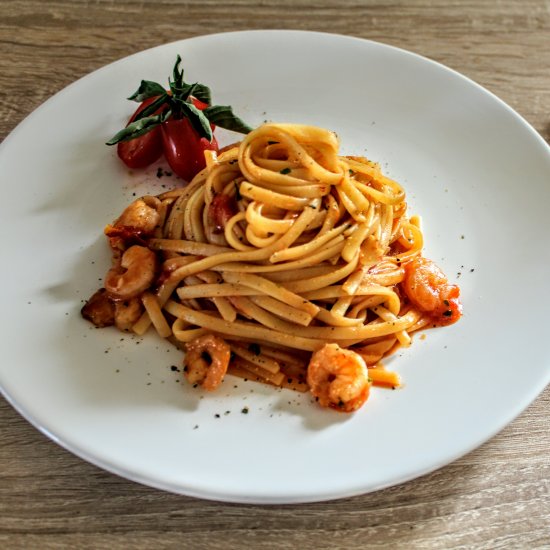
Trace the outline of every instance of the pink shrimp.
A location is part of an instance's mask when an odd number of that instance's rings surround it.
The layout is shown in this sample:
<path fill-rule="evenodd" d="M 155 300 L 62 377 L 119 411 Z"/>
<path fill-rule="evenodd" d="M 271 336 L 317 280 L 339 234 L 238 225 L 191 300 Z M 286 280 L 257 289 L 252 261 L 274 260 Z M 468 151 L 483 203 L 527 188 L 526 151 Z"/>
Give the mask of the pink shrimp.
<path fill-rule="evenodd" d="M 437 325 L 448 325 L 458 321 L 462 314 L 462 307 L 459 300 L 460 290 L 458 286 L 450 283 L 445 275 L 437 265 L 429 259 L 418 256 L 405 266 L 405 275 L 402 286 L 407 297 L 417 308 L 431 316 Z"/>
<path fill-rule="evenodd" d="M 192 384 L 197 384 L 209 391 L 213 391 L 221 384 L 227 371 L 231 355 L 231 351 L 229 345 L 222 339 L 212 334 L 204 334 L 186 344 L 186 352 L 184 360 L 184 374 L 187 380 Z"/>
<path fill-rule="evenodd" d="M 118 219 L 114 223 L 114 227 L 121 227 L 132 228 L 146 234 L 152 234 L 160 220 L 160 216 L 157 209 L 160 202 L 156 197 L 145 196 L 134 201 L 124 210 Z"/>
<path fill-rule="evenodd" d="M 326 344 L 312 355 L 307 371 L 307 381 L 311 392 L 322 407 L 329 407 L 344 412 L 352 412 L 360 408 L 368 398 L 370 390 L 370 384 L 366 365 L 362 357 L 353 351 L 342 348 L 336 344 Z"/>
<path fill-rule="evenodd" d="M 109 294 L 112 298 L 122 300 L 137 297 L 152 284 L 155 276 L 157 261 L 155 253 L 151 250 L 142 246 L 134 245 L 129 248 L 123 253 L 119 264 L 109 270 L 105 279 L 105 287 Z"/>

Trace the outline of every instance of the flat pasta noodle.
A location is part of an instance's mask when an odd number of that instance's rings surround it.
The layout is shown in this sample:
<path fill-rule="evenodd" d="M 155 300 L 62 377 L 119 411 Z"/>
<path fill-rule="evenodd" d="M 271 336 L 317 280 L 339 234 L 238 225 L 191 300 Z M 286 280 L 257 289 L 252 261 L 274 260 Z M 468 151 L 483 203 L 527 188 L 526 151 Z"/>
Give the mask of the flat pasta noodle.
<path fill-rule="evenodd" d="M 411 333 L 424 327 L 450 324 L 461 316 L 458 291 L 433 264 L 421 256 L 424 240 L 418 216 L 408 217 L 403 187 L 383 174 L 378 164 L 364 157 L 339 155 L 339 140 L 333 132 L 321 128 L 291 124 L 265 124 L 248 134 L 242 142 L 217 153 L 208 150 L 206 166 L 188 186 L 134 201 L 106 232 L 114 251 L 114 266 L 109 272 L 115 279 L 131 272 L 123 260 L 132 243 L 112 236 L 139 230 L 143 219 L 154 222 L 154 231 L 139 231 L 139 244 L 156 257 L 157 265 L 147 285 L 129 298 L 138 298 L 143 306 L 132 327 L 140 336 L 153 326 L 160 336 L 185 346 L 209 337 L 203 368 L 207 370 L 224 344 L 232 351 L 225 372 L 300 391 L 310 389 L 319 402 L 339 410 L 354 411 L 369 396 L 365 384 L 400 386 L 398 374 L 375 366 L 398 347 L 411 344 Z M 335 390 L 335 381 L 350 369 L 365 377 L 367 365 L 370 370 L 360 396 L 344 398 L 341 391 L 336 404 L 324 394 Z M 145 278 L 144 268 L 136 270 L 136 278 Z M 129 231 L 127 219 L 139 220 Z M 318 390 L 318 374 L 322 379 L 322 390 Z M 114 296 L 106 285 L 107 296 Z"/>

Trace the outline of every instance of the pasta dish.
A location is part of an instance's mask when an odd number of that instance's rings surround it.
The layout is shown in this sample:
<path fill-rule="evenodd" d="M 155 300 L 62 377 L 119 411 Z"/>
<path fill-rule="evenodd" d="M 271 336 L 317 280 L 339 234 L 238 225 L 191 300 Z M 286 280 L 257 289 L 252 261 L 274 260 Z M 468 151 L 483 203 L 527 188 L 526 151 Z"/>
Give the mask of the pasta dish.
<path fill-rule="evenodd" d="M 154 196 L 143 196 L 129 205 L 119 218 L 105 229 L 113 255 L 113 265 L 105 277 L 104 286 L 83 306 L 83 315 L 99 326 L 113 325 L 143 336 L 150 328 L 185 350 L 184 370 L 187 381 L 211 391 L 221 383 L 226 373 L 300 391 L 310 391 L 320 405 L 348 412 L 356 410 L 367 400 L 372 385 L 399 386 L 398 375 L 380 366 L 380 360 L 400 346 L 410 345 L 412 333 L 422 328 L 452 324 L 461 317 L 458 286 L 451 284 L 435 264 L 422 256 L 423 237 L 418 216 L 408 216 L 405 193 L 400 185 L 383 174 L 379 165 L 364 157 L 339 155 L 339 140 L 333 132 L 316 127 L 286 124 L 264 124 L 244 137 L 243 141 L 218 152 L 206 151 L 206 166 L 188 185 Z"/>

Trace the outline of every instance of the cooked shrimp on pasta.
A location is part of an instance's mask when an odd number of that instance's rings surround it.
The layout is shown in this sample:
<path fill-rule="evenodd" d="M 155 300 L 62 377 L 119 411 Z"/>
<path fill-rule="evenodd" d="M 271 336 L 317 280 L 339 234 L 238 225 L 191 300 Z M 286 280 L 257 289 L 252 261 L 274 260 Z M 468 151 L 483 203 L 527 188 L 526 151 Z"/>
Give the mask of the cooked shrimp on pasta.
<path fill-rule="evenodd" d="M 206 151 L 206 166 L 187 186 L 135 200 L 105 231 L 113 252 L 113 263 L 103 288 L 82 308 L 83 315 L 98 326 L 129 327 L 129 312 L 116 306 L 133 303 L 130 330 L 141 336 L 151 329 L 188 352 L 184 363 L 188 380 L 214 390 L 226 373 L 282 387 L 311 392 L 320 405 L 347 412 L 358 409 L 368 398 L 370 385 L 399 386 L 399 375 L 380 366 L 380 360 L 400 346 L 409 346 L 412 333 L 422 328 L 452 324 L 462 316 L 458 290 L 434 263 L 422 256 L 423 236 L 417 216 L 408 216 L 404 188 L 383 174 L 378 164 L 364 157 L 339 155 L 339 141 L 335 133 L 318 127 L 290 124 L 266 124 L 249 133 L 242 142 L 216 152 Z"/>

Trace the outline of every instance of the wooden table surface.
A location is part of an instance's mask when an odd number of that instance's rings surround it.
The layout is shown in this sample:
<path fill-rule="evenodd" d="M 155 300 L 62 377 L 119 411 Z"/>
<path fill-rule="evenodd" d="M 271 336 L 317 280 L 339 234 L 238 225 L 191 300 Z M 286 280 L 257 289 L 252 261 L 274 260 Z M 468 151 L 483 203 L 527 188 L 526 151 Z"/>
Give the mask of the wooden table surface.
<path fill-rule="evenodd" d="M 550 422 L 549 417 L 550 391 L 549 387 L 518 419 L 480 448 L 444 468 L 416 480 L 372 494 L 325 503 L 266 507 L 217 503 L 165 493 L 118 478 L 79 459 L 51 442 L 22 419 L 4 400 L 0 400 L 2 435 L 0 450 L 0 545 L 4 548 L 114 548 L 302 548 L 550 548 Z M 285 28 L 315 30 L 358 36 L 405 48 L 446 64 L 485 86 L 527 119 L 548 142 L 550 135 L 550 3 L 546 1 L 470 1 L 426 0 L 402 1 L 318 0 L 314 2 L 282 0 L 276 2 L 233 0 L 224 3 L 211 0 L 156 0 L 0 0 L 0 141 L 38 105 L 74 80 L 110 62 L 140 50 L 174 40 L 215 32 L 249 29 Z"/>

